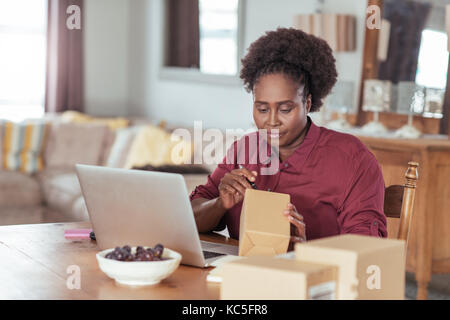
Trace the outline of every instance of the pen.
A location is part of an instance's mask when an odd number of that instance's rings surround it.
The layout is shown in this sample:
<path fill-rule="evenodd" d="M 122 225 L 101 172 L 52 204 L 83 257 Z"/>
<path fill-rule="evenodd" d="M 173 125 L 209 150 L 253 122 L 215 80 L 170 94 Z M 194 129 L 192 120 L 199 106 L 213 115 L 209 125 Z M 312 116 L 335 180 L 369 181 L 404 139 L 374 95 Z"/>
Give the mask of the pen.
<path fill-rule="evenodd" d="M 251 181 L 246 177 L 246 179 L 249 183 L 253 189 L 257 190 L 257 187 L 255 183 Z M 239 168 L 241 169 L 245 168 L 241 165 L 239 165 Z"/>

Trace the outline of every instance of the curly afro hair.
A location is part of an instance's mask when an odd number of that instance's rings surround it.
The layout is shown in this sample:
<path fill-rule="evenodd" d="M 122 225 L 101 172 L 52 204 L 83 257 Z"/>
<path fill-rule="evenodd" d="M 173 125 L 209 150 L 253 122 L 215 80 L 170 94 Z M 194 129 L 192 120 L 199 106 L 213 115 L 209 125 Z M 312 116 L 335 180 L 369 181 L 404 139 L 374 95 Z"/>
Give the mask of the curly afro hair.
<path fill-rule="evenodd" d="M 247 55 L 241 60 L 242 66 L 240 77 L 244 82 L 245 87 L 248 92 L 252 92 L 255 84 L 262 75 L 278 73 L 282 73 L 288 76 L 299 84 L 299 88 L 304 85 L 304 102 L 310 93 L 312 97 L 312 103 L 310 112 L 315 112 L 319 110 L 323 103 L 322 101 L 330 92 L 337 80 L 336 61 L 332 54 L 332 50 L 326 41 L 297 29 L 291 28 L 279 28 L 275 31 L 269 31 L 250 45 Z"/>

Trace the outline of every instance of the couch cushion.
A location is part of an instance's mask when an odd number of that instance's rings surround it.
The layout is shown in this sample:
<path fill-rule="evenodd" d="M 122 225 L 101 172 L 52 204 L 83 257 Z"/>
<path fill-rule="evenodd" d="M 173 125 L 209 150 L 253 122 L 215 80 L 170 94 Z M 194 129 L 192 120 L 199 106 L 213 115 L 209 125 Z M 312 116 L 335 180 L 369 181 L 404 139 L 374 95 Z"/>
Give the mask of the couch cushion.
<path fill-rule="evenodd" d="M 0 171 L 0 206 L 31 206 L 40 205 L 43 200 L 39 184 L 35 177 L 14 171 Z"/>
<path fill-rule="evenodd" d="M 74 171 L 68 171 L 55 169 L 53 170 L 48 170 L 38 175 L 38 178 L 42 187 L 44 198 L 44 202 L 50 207 L 61 211 L 65 215 L 72 213 L 73 202 L 81 195 L 81 190 L 78 179 Z"/>
<path fill-rule="evenodd" d="M 56 123 L 51 129 L 47 147 L 45 151 L 45 163 L 47 168 L 65 168 L 73 170 L 75 164 L 79 163 L 81 164 L 96 165 L 100 164 L 104 153 L 107 147 L 108 137 L 108 129 L 106 125 L 90 124 L 64 123 Z"/>
<path fill-rule="evenodd" d="M 33 173 L 43 169 L 43 162 L 42 155 L 44 148 L 48 131 L 50 125 L 43 121 L 31 121 L 16 123 L 7 121 L 0 124 L 0 129 L 2 132 L 2 167 L 7 170 L 18 171 L 29 173 Z"/>

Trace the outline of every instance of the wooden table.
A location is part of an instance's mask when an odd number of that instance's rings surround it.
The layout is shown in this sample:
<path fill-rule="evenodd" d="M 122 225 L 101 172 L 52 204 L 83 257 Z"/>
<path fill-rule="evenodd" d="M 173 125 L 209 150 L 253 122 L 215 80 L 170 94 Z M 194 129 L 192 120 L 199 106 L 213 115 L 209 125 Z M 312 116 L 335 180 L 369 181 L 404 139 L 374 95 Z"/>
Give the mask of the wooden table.
<path fill-rule="evenodd" d="M 74 241 L 64 239 L 64 229 L 91 228 L 88 222 L 81 223 L 65 223 L 7 226 L 0 227 L 0 299 L 169 299 L 220 299 L 220 285 L 205 281 L 210 270 L 185 266 L 181 265 L 171 276 L 155 286 L 139 288 L 133 288 L 117 285 L 99 269 L 95 255 L 99 251 L 95 241 L 86 240 Z M 68 277 L 67 268 L 72 265 L 80 266 L 81 276 L 81 288 L 70 290 L 66 284 Z M 201 235 L 201 240 L 238 245 L 237 241 L 219 236 L 221 235 Z"/>
<path fill-rule="evenodd" d="M 427 299 L 427 286 L 431 278 L 431 273 L 450 273 L 450 140 L 445 139 L 418 139 L 414 140 L 379 138 L 357 136 L 371 150 L 381 165 L 386 186 L 394 184 L 404 184 L 405 180 L 404 176 L 407 168 L 408 161 L 415 161 L 419 163 L 419 177 L 411 229 L 409 235 L 406 266 L 408 271 L 415 273 L 418 288 L 417 299 Z M 388 231 L 389 237 L 395 237 L 398 229 L 398 220 L 388 219 Z"/>

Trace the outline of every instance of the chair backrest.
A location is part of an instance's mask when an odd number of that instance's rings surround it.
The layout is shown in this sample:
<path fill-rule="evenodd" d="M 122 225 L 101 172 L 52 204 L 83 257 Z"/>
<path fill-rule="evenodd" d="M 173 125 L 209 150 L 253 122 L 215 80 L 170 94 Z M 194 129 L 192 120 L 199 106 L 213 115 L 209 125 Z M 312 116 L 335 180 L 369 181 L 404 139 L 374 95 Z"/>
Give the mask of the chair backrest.
<path fill-rule="evenodd" d="M 419 164 L 416 162 L 408 162 L 408 168 L 405 175 L 406 181 L 404 185 L 392 185 L 385 189 L 384 211 L 387 217 L 400 219 L 400 223 L 398 232 L 397 239 L 405 240 L 407 246 L 409 232 L 413 214 L 415 193 L 418 177 L 418 168 Z"/>

